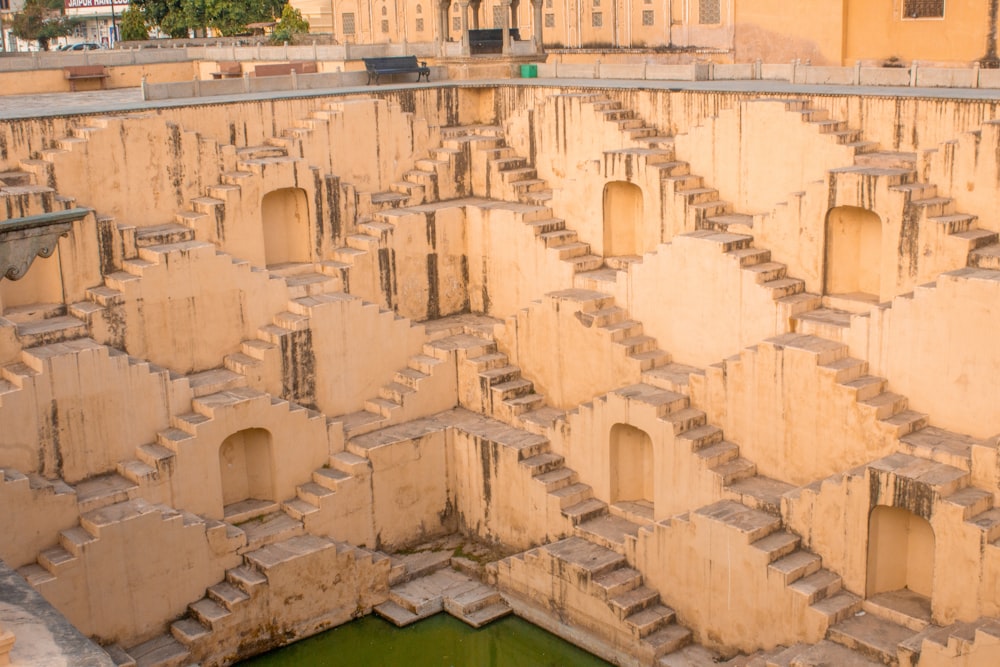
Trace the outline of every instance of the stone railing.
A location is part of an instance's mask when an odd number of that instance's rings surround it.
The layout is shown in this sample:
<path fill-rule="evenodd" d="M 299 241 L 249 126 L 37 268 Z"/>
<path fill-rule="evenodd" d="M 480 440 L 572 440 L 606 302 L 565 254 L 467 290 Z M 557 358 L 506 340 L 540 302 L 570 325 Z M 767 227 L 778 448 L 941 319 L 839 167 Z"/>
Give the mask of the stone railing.
<path fill-rule="evenodd" d="M 68 66 L 87 65 L 123 66 L 210 60 L 219 61 L 265 62 L 310 60 L 314 61 L 339 62 L 379 56 L 414 55 L 422 59 L 436 56 L 437 46 L 431 42 L 414 43 L 363 45 L 348 44 L 336 45 L 283 45 L 273 46 L 261 44 L 239 45 L 232 43 L 226 45 L 180 46 L 173 48 L 146 48 L 58 52 L 33 52 L 0 58 L 0 72 L 45 69 L 56 69 Z"/>
<path fill-rule="evenodd" d="M 189 98 L 306 90 L 317 90 L 367 85 L 368 77 L 365 71 L 338 71 L 314 73 L 256 77 L 246 73 L 240 78 L 206 80 L 196 79 L 188 81 L 157 83 L 149 83 L 143 80 L 142 87 L 143 99 L 147 101 Z M 431 67 L 430 84 L 439 83 L 447 78 L 447 67 Z"/>
<path fill-rule="evenodd" d="M 602 63 L 598 60 L 593 63 L 547 63 L 538 65 L 538 77 L 545 78 L 707 81 L 760 80 L 789 82 L 794 84 L 974 88 L 1000 88 L 1000 70 L 980 68 L 978 63 L 970 67 L 951 67 L 923 66 L 915 62 L 908 67 L 881 67 L 865 66 L 860 63 L 850 67 L 816 66 L 794 62 L 787 64 L 766 64 L 761 62 L 738 64 L 689 63 L 685 64 L 659 64 L 652 61 L 632 64 Z"/>

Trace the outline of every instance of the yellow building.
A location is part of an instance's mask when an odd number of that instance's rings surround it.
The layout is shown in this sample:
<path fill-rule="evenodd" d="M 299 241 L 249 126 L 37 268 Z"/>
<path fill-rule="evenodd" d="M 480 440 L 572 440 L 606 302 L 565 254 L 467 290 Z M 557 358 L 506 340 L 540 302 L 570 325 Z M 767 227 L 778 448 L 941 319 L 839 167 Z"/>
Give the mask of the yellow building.
<path fill-rule="evenodd" d="M 544 0 L 507 3 L 490 0 L 436 3 L 418 0 L 380 0 L 364 4 L 354 0 L 297 0 L 292 3 L 303 11 L 314 32 L 330 32 L 341 43 L 369 44 L 461 41 L 464 8 L 469 29 L 499 28 L 509 6 L 510 27 L 517 27 L 523 40 L 541 31 L 546 48 L 702 50 L 736 62 L 786 62 L 796 59 L 818 65 L 851 65 L 860 60 L 869 63 L 922 61 L 947 63 L 996 62 L 996 8 L 987 1 L 947 3 L 943 0 L 838 0 L 827 3 L 791 3 L 778 0 Z"/>

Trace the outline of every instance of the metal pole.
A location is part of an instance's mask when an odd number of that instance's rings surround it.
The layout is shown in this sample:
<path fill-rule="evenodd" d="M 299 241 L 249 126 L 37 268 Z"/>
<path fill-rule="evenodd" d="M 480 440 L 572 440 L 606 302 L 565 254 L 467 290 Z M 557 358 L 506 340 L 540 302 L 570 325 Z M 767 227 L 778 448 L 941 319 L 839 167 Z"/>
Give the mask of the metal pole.
<path fill-rule="evenodd" d="M 112 17 L 112 28 L 111 35 L 109 41 L 110 48 L 114 48 L 115 44 L 118 40 L 118 35 L 116 23 L 116 16 L 115 11 L 114 0 L 110 0 Z"/>

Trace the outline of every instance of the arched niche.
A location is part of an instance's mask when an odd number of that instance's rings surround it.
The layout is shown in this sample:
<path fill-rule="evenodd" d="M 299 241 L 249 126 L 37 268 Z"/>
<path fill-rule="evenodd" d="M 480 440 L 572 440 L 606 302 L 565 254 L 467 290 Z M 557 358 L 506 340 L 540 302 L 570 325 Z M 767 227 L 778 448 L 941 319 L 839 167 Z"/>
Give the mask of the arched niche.
<path fill-rule="evenodd" d="M 609 257 L 639 255 L 642 251 L 640 245 L 644 207 L 642 190 L 636 185 L 625 181 L 612 181 L 605 185 L 603 195 L 603 242 L 604 256 Z"/>
<path fill-rule="evenodd" d="M 18 280 L 0 279 L 0 314 L 10 314 L 11 309 L 23 309 L 29 306 L 36 306 L 44 304 L 60 304 L 64 303 L 63 292 L 62 273 L 58 247 L 57 245 L 49 257 L 36 256 L 24 276 Z"/>
<path fill-rule="evenodd" d="M 312 262 L 311 239 L 307 196 L 305 190 L 298 188 L 283 188 L 267 193 L 262 199 L 261 212 L 265 249 L 265 262 L 269 266 L 291 263 Z"/>
<path fill-rule="evenodd" d="M 646 432 L 631 425 L 619 423 L 611 428 L 609 437 L 610 455 L 610 499 L 612 504 L 627 503 L 645 508 L 651 518 L 654 498 L 653 458 L 652 440 Z"/>
<path fill-rule="evenodd" d="M 266 430 L 257 428 L 239 431 L 226 438 L 220 446 L 219 455 L 220 481 L 224 506 L 251 499 L 260 500 L 275 500 L 271 433 Z"/>
<path fill-rule="evenodd" d="M 880 292 L 880 270 L 882 235 L 882 221 L 876 213 L 859 207 L 842 206 L 829 210 L 826 220 L 826 240 L 824 280 L 824 293 L 828 295 L 840 295 L 867 300 L 878 299 Z"/>
<path fill-rule="evenodd" d="M 928 599 L 932 596 L 935 542 L 933 529 L 927 520 L 905 509 L 887 506 L 876 506 L 870 514 L 869 521 L 866 598 L 883 593 L 905 590 Z"/>

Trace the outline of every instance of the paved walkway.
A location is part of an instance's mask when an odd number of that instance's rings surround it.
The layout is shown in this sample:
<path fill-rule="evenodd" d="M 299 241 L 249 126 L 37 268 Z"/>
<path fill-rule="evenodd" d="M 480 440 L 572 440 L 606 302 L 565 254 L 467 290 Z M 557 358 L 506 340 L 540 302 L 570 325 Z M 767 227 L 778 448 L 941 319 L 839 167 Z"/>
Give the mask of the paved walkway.
<path fill-rule="evenodd" d="M 143 101 L 140 88 L 132 88 L 82 92 L 0 96 L 0 120 L 165 108 L 203 104 L 221 104 L 244 100 L 316 97 L 334 94 L 361 93 L 377 90 L 448 87 L 477 87 L 503 85 L 535 85 L 572 88 L 585 87 L 621 89 L 682 90 L 705 92 L 737 92 L 773 95 L 862 95 L 866 96 L 1000 101 L 1000 89 L 942 88 L 816 85 L 791 84 L 787 82 L 754 80 L 732 81 L 667 81 L 588 79 L 498 79 L 345 87 L 311 90 L 285 91 L 151 101 Z"/>

